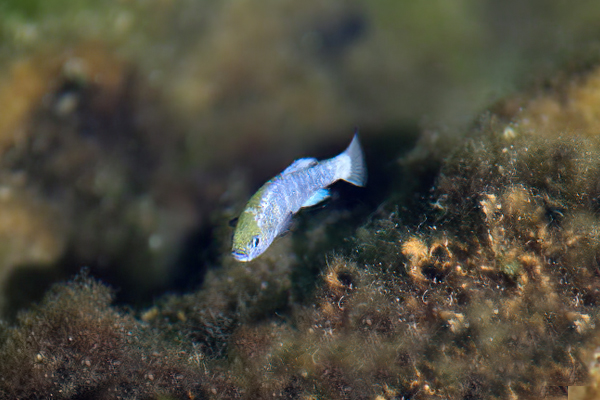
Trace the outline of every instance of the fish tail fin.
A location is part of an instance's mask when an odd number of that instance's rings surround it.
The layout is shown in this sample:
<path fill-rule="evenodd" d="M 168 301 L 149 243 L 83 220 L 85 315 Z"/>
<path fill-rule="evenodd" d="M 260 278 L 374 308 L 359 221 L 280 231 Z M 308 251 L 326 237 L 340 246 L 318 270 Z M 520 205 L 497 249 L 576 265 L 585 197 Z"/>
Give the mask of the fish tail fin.
<path fill-rule="evenodd" d="M 358 134 L 358 130 L 356 130 L 355 134 L 350 144 L 342 154 L 348 157 L 350 161 L 350 167 L 344 176 L 340 177 L 342 179 L 357 186 L 365 187 L 367 180 L 367 171 L 363 151 L 359 142 Z"/>

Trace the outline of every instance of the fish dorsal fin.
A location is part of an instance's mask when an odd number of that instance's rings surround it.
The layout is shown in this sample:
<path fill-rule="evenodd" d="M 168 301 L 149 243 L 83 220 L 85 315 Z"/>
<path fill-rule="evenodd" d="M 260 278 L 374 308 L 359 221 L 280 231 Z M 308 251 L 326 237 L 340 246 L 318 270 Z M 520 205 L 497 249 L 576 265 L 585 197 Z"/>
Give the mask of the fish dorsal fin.
<path fill-rule="evenodd" d="M 317 160 L 316 158 L 302 158 L 295 161 L 282 172 L 281 175 L 284 175 L 302 170 L 312 166 L 316 165 L 318 161 Z"/>
<path fill-rule="evenodd" d="M 302 204 L 301 208 L 310 207 L 320 203 L 330 197 L 330 193 L 329 189 L 324 188 L 318 190 L 303 204 Z"/>

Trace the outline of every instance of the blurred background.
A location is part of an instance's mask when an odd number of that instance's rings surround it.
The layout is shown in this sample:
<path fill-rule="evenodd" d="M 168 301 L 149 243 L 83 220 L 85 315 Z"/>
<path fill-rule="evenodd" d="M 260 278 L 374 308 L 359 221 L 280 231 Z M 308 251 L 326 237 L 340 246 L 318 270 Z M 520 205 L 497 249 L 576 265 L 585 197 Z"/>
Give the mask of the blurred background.
<path fill-rule="evenodd" d="M 197 287 L 206 269 L 217 268 L 228 255 L 231 228 L 227 225 L 257 188 L 296 159 L 305 156 L 330 157 L 343 150 L 359 126 L 371 173 L 369 193 L 361 201 L 367 214 L 402 188 L 399 160 L 428 160 L 429 177 L 478 115 L 501 98 L 542 83 L 558 71 L 583 69 L 597 61 L 600 48 L 600 3 L 596 1 L 507 0 L 406 1 L 276 0 L 145 0 L 0 0 L 0 315 L 7 316 L 39 297 L 52 282 L 69 277 L 84 267 L 116 288 L 120 302 L 142 305 L 161 293 Z"/>

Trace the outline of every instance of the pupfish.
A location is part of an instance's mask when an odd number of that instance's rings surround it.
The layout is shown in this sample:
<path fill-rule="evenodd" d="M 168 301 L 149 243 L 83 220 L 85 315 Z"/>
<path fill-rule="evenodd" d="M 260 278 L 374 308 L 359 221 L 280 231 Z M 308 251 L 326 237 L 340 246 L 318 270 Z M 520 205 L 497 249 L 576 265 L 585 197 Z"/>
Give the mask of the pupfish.
<path fill-rule="evenodd" d="M 363 152 L 356 132 L 350 144 L 341 154 L 335 157 L 320 161 L 314 158 L 302 158 L 295 161 L 281 173 L 264 184 L 249 200 L 245 209 L 239 217 L 233 238 L 232 255 L 238 261 L 247 262 L 253 260 L 264 252 L 278 236 L 287 231 L 292 220 L 292 216 L 302 208 L 316 205 L 327 199 L 330 195 L 330 191 L 327 187 L 339 180 L 343 180 L 357 186 L 365 186 L 367 179 L 367 172 Z"/>

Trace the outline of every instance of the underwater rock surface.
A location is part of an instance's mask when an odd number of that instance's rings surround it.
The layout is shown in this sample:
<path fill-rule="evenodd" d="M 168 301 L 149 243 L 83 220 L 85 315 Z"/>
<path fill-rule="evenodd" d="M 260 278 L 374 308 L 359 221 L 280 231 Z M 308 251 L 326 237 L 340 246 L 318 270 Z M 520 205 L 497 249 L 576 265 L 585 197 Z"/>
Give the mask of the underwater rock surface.
<path fill-rule="evenodd" d="M 567 385 L 590 385 L 579 394 L 591 399 L 598 379 L 598 310 L 600 298 L 600 71 L 584 40 L 594 35 L 600 9 L 595 1 L 581 1 L 578 7 L 561 2 L 433 2 L 304 1 L 152 1 L 119 3 L 8 0 L 0 8 L 0 317 L 0 398 L 106 399 L 110 398 L 255 399 L 269 398 L 386 399 L 564 398 Z M 255 187 L 300 155 L 327 156 L 341 150 L 358 123 L 372 174 L 366 191 L 341 187 L 325 210 L 306 210 L 296 220 L 297 227 L 251 264 L 240 264 L 228 257 L 232 230 L 228 225 Z M 513 79 L 529 82 L 545 62 L 582 52 L 568 67 L 589 69 L 565 72 L 518 95 L 491 101 L 513 90 Z M 493 102 L 497 104 L 477 118 L 466 137 L 448 132 Z"/>
<path fill-rule="evenodd" d="M 321 271 L 312 291 L 301 292 L 296 274 L 304 261 L 293 252 L 298 238 L 285 237 L 250 265 L 224 259 L 222 268 L 208 271 L 202 289 L 194 293 L 164 297 L 136 318 L 131 311 L 112 308 L 110 290 L 85 275 L 70 283 L 56 286 L 40 305 L 21 314 L 16 324 L 2 330 L 0 390 L 12 397 L 48 396 L 70 398 L 88 392 L 93 398 L 151 396 L 170 396 L 181 398 L 328 398 L 337 399 L 536 398 L 564 396 L 566 386 L 586 384 L 596 371 L 588 367 L 600 343 L 598 316 L 600 300 L 600 183 L 600 103 L 600 68 L 563 78 L 536 93 L 507 99 L 482 116 L 462 145 L 444 162 L 418 223 L 405 223 L 395 201 L 385 202 L 339 254 L 316 260 Z M 316 230 L 313 239 L 323 238 Z"/>
<path fill-rule="evenodd" d="M 21 203 L 30 218 L 22 218 L 20 227 L 8 218 L 0 231 L 14 232 L 9 249 L 0 248 L 0 315 L 12 318 L 17 310 L 40 298 L 50 283 L 74 275 L 83 264 L 104 281 L 119 287 L 117 302 L 147 305 L 155 295 L 170 289 L 191 288 L 180 282 L 199 283 L 207 269 L 220 265 L 220 245 L 213 237 L 225 219 L 235 217 L 239 200 L 302 153 L 323 157 L 335 153 L 357 124 L 368 134 L 375 157 L 383 163 L 401 155 L 421 125 L 445 138 L 422 153 L 440 162 L 458 136 L 454 128 L 468 122 L 494 99 L 514 90 L 515 82 L 531 81 L 533 72 L 546 71 L 577 51 L 584 55 L 595 43 L 594 22 L 600 17 L 600 7 L 592 0 L 581 1 L 576 8 L 558 1 L 504 2 L 466 0 L 450 6 L 440 0 L 424 3 L 317 0 L 288 3 L 277 0 L 254 1 L 164 1 L 126 2 L 7 0 L 0 5 L 0 173 L 1 192 L 11 196 L 10 208 Z M 404 180 L 384 172 L 400 198 Z M 318 229 L 317 233 L 342 236 L 333 229 Z M 428 180 L 437 168 L 427 161 Z M 313 276 L 321 267 L 307 262 Z"/>
<path fill-rule="evenodd" d="M 184 185 L 185 178 L 172 174 L 179 140 L 176 135 L 162 135 L 167 119 L 151 115 L 158 107 L 156 96 L 139 78 L 132 66 L 99 42 L 90 42 L 51 54 L 44 52 L 15 61 L 0 83 L 0 103 L 8 109 L 0 118 L 0 182 L 3 206 L 0 223 L 0 231 L 6 238 L 0 252 L 0 314 L 10 314 L 21 305 L 13 289 L 19 286 L 23 292 L 40 292 L 48 286 L 42 282 L 70 275 L 86 264 L 99 275 L 118 276 L 121 282 L 131 282 L 130 300 L 167 279 L 167 266 L 172 264 L 180 242 L 199 217 L 192 204 L 193 195 L 179 196 L 177 188 Z M 127 264 L 125 270 L 115 266 Z"/>

